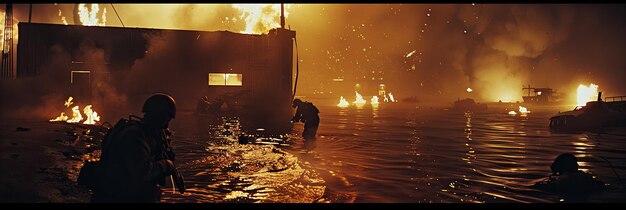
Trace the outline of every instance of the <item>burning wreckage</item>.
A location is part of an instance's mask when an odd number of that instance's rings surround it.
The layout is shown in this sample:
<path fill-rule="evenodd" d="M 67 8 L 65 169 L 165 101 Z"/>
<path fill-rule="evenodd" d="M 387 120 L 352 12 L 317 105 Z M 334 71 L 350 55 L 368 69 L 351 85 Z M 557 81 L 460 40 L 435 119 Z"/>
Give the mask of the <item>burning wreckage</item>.
<path fill-rule="evenodd" d="M 92 104 L 96 107 L 120 107 L 114 97 L 103 97 L 97 90 L 104 83 L 111 84 L 132 103 L 139 104 L 142 100 L 155 91 L 167 92 L 175 97 L 181 110 L 193 110 L 200 115 L 210 111 L 218 112 L 226 110 L 243 111 L 255 119 L 262 119 L 269 123 L 287 122 L 292 112 L 290 105 L 294 94 L 293 79 L 293 43 L 295 39 L 295 31 L 282 28 L 271 29 L 268 34 L 242 34 L 225 31 L 200 31 L 88 26 L 33 23 L 19 22 L 19 37 L 16 75 L 17 79 L 50 75 L 63 75 L 64 80 L 56 83 L 47 88 L 63 91 L 87 104 Z M 167 49 L 168 59 L 150 59 L 150 68 L 138 70 L 133 66 L 140 60 L 150 56 L 150 41 L 167 36 L 166 42 L 172 42 Z M 89 59 L 89 55 L 94 49 L 102 52 L 103 61 L 94 61 Z M 126 83 L 116 82 L 128 77 L 134 77 L 133 82 Z M 55 61 L 57 68 L 47 68 L 46 64 Z M 66 52 L 69 56 L 58 56 L 59 52 Z M 60 120 L 66 121 L 67 116 L 62 115 Z"/>

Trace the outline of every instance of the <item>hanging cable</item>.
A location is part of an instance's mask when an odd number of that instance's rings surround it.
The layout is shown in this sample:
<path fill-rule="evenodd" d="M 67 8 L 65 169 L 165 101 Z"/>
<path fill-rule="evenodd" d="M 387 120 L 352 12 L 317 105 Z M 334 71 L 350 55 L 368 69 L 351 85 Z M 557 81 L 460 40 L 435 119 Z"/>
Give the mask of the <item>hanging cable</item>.
<path fill-rule="evenodd" d="M 113 5 L 114 4 L 110 4 L 116 14 L 118 18 L 118 19 L 124 28 L 125 28 L 125 27 L 118 13 Z"/>
<path fill-rule="evenodd" d="M 296 50 L 296 78 L 293 93 L 292 100 L 295 96 L 297 87 L 298 78 L 299 74 L 299 64 L 298 51 L 297 40 L 295 36 L 294 35 L 294 39 Z"/>

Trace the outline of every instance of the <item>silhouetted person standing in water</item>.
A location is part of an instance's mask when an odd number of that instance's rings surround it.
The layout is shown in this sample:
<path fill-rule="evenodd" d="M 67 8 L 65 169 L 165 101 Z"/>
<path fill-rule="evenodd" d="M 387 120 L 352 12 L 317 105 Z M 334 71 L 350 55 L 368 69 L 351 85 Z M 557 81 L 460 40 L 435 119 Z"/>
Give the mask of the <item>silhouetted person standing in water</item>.
<path fill-rule="evenodd" d="M 132 120 L 117 131 L 111 134 L 111 138 L 106 138 L 103 144 L 101 163 L 101 175 L 92 197 L 92 202 L 111 202 L 120 203 L 124 202 L 143 203 L 152 203 L 160 201 L 162 192 L 159 185 L 165 185 L 165 178 L 169 178 L 169 175 L 175 174 L 175 168 L 172 160 L 166 158 L 165 154 L 169 145 L 166 138 L 168 125 L 171 119 L 175 118 L 176 112 L 176 105 L 174 100 L 171 96 L 163 94 L 154 94 L 145 101 L 142 111 L 145 115 L 140 121 Z"/>
<path fill-rule="evenodd" d="M 558 156 L 551 165 L 552 174 L 546 182 L 536 183 L 534 187 L 544 190 L 557 193 L 566 198 L 567 202 L 575 202 L 584 201 L 587 196 L 605 189 L 604 183 L 594 178 L 592 175 L 578 169 L 579 166 L 577 162 L 577 158 L 573 154 L 565 153 Z"/>
<path fill-rule="evenodd" d="M 298 98 L 293 101 L 293 107 L 297 109 L 295 115 L 290 122 L 298 122 L 300 121 L 304 123 L 304 130 L 302 136 L 306 139 L 314 139 L 318 128 L 320 119 L 318 114 L 319 110 L 310 102 L 304 102 Z"/>

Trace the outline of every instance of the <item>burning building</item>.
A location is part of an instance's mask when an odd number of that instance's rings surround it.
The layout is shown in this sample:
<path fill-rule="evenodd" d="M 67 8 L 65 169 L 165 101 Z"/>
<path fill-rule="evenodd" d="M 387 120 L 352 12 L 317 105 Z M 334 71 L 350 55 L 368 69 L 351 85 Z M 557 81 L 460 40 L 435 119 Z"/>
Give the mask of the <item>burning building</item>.
<path fill-rule="evenodd" d="M 266 34 L 243 34 L 226 31 L 200 31 L 66 25 L 19 22 L 19 40 L 17 47 L 17 78 L 40 77 L 50 73 L 64 75 L 59 87 L 46 87 L 69 90 L 68 94 L 89 103 L 97 99 L 103 100 L 95 91 L 104 82 L 115 84 L 118 94 L 123 94 L 135 104 L 140 104 L 149 95 L 157 91 L 170 93 L 177 101 L 180 111 L 195 109 L 199 98 L 205 96 L 212 98 L 221 98 L 244 110 L 252 110 L 257 113 L 265 115 L 260 117 L 287 122 L 292 110 L 290 106 L 294 93 L 293 82 L 293 42 L 295 38 L 295 31 L 280 28 L 272 29 Z M 160 59 L 150 60 L 151 67 L 157 68 L 162 65 L 164 69 L 150 69 L 139 72 L 133 67 L 139 61 L 150 55 L 150 42 L 155 37 L 168 37 L 165 41 L 173 43 L 166 53 L 168 59 Z M 62 66 L 56 69 L 46 68 L 44 64 L 58 58 L 58 48 L 69 55 L 55 61 Z M 102 59 L 96 61 L 88 59 L 86 48 L 100 51 Z M 104 99 L 100 107 L 104 107 L 118 102 Z M 133 82 L 124 84 L 114 82 L 130 78 Z M 147 77 L 154 81 L 152 85 L 147 85 Z"/>

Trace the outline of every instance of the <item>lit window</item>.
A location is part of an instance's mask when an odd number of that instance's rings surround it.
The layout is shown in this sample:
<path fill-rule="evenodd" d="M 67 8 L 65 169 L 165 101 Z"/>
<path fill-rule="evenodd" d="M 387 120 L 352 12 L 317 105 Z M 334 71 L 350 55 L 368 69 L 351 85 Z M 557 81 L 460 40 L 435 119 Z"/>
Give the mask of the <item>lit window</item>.
<path fill-rule="evenodd" d="M 242 74 L 238 74 L 220 73 L 209 73 L 208 76 L 208 85 L 211 86 L 242 86 Z"/>

